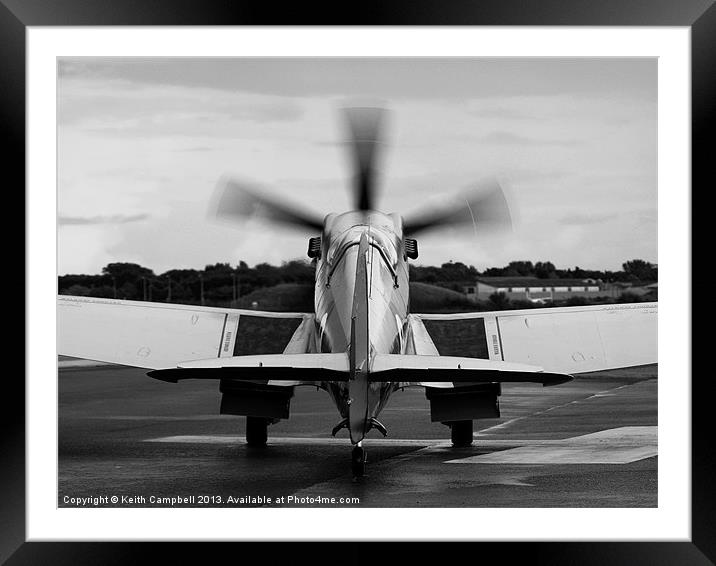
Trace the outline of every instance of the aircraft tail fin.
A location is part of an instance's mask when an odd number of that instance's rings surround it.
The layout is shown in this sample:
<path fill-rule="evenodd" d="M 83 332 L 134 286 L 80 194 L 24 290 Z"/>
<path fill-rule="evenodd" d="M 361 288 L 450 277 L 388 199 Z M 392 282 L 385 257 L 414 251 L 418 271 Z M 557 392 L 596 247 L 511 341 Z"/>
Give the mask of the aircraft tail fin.
<path fill-rule="evenodd" d="M 571 375 L 558 373 L 546 372 L 540 367 L 530 365 L 464 357 L 421 355 L 379 354 L 374 357 L 369 379 L 375 382 L 386 382 L 459 383 L 498 382 L 502 383 L 515 382 L 540 383 L 544 386 L 557 385 L 574 379 Z"/>

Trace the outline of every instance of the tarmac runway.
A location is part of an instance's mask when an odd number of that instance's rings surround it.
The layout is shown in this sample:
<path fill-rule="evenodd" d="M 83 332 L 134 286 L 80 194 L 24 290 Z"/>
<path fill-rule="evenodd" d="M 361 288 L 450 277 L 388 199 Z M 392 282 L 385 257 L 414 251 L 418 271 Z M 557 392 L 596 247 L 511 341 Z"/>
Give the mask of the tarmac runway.
<path fill-rule="evenodd" d="M 290 419 L 269 427 L 269 447 L 251 450 L 244 442 L 244 418 L 219 414 L 218 382 L 189 380 L 173 384 L 152 380 L 140 369 L 115 366 L 80 366 L 62 361 L 59 373 L 59 507 L 244 507 L 248 506 L 327 507 L 657 507 L 657 365 L 607 371 L 577 377 L 573 382 L 553 387 L 525 384 L 504 385 L 500 401 L 502 418 L 475 421 L 474 446 L 456 449 L 449 444 L 449 428 L 430 421 L 429 404 L 421 387 L 394 393 L 381 419 L 390 433 L 384 440 L 374 429 L 364 443 L 368 453 L 367 475 L 355 482 L 350 471 L 350 444 L 345 429 L 332 439 L 330 431 L 340 419 L 327 394 L 310 387 L 296 387 Z"/>

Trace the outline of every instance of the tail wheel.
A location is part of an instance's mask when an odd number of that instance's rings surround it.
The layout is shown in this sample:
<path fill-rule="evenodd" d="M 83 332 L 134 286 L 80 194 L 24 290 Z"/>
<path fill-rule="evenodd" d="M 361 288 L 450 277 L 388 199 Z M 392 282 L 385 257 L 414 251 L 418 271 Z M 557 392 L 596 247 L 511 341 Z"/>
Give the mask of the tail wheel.
<path fill-rule="evenodd" d="M 267 440 L 267 435 L 268 419 L 261 417 L 255 417 L 247 416 L 246 421 L 246 441 L 249 447 L 262 447 L 266 446 Z"/>
<path fill-rule="evenodd" d="M 470 446 L 473 441 L 473 420 L 465 420 L 463 421 L 454 421 L 450 423 L 451 431 L 451 440 L 454 447 L 461 447 Z"/>
<path fill-rule="evenodd" d="M 352 472 L 354 477 L 357 478 L 362 477 L 365 473 L 366 455 L 366 451 L 360 446 L 356 446 L 353 448 L 351 461 L 352 465 Z"/>

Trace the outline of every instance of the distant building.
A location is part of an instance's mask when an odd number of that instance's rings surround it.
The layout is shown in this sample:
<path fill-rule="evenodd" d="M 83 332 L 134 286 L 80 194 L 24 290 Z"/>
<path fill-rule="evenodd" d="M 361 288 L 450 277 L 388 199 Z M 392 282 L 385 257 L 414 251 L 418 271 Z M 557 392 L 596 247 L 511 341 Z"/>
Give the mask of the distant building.
<path fill-rule="evenodd" d="M 534 277 L 479 277 L 474 285 L 462 287 L 468 298 L 473 301 L 486 300 L 495 293 L 504 293 L 507 298 L 518 300 L 528 300 L 534 302 L 544 302 L 550 300 L 558 300 L 576 296 L 588 298 L 600 296 L 601 287 L 595 279 L 542 279 Z"/>
<path fill-rule="evenodd" d="M 605 295 L 612 297 L 619 297 L 625 294 L 633 295 L 641 297 L 650 293 L 658 292 L 658 282 L 645 285 L 635 285 L 630 282 L 616 282 L 605 285 Z"/>

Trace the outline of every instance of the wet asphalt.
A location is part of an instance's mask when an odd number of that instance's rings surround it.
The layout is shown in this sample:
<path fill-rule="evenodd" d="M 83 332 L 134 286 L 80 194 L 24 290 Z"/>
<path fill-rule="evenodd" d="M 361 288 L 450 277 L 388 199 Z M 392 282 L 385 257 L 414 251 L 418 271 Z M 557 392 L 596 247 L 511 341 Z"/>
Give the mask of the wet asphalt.
<path fill-rule="evenodd" d="M 430 421 L 429 403 L 420 387 L 395 393 L 380 419 L 390 432 L 386 440 L 373 430 L 364 444 L 368 453 L 367 476 L 355 482 L 350 470 L 350 446 L 345 429 L 333 440 L 330 431 L 340 419 L 326 392 L 299 386 L 291 403 L 291 418 L 269 427 L 269 446 L 253 450 L 243 443 L 244 418 L 218 414 L 220 398 L 217 381 L 188 381 L 172 384 L 150 379 L 143 370 L 116 366 L 95 367 L 62 367 L 59 372 L 58 462 L 59 466 L 58 506 L 71 507 L 84 498 L 95 498 L 99 507 L 243 507 L 247 506 L 408 507 L 657 507 L 657 457 L 631 438 L 631 431 L 646 431 L 655 441 L 657 420 L 657 366 L 618 370 L 579 376 L 572 383 L 544 388 L 538 385 L 513 384 L 502 387 L 501 418 L 475 421 L 475 439 L 472 447 L 456 449 L 449 445 L 449 428 Z M 561 440 L 578 447 L 577 463 L 560 462 Z M 583 442 L 577 437 L 608 430 L 599 442 Z M 493 455 L 504 451 L 511 461 L 503 463 Z M 623 458 L 624 462 L 600 464 L 604 459 Z"/>

